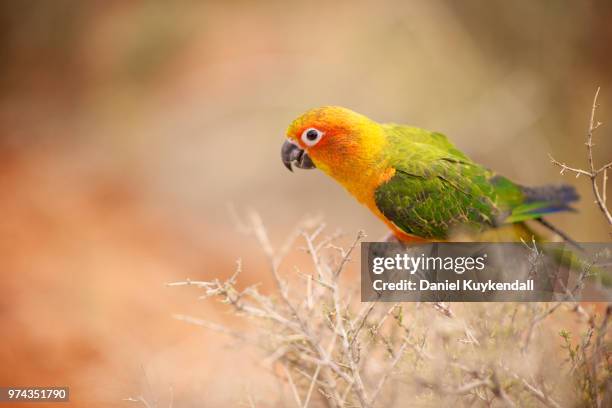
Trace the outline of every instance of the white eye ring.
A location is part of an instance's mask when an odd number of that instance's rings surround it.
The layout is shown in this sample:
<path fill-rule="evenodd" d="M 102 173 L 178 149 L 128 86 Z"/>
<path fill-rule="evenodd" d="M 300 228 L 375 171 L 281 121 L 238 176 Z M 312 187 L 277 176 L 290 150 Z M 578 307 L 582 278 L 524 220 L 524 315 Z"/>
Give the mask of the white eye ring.
<path fill-rule="evenodd" d="M 308 146 L 313 146 L 319 142 L 324 134 L 320 131 L 317 129 L 313 128 L 309 128 L 305 130 L 304 130 L 301 136 L 301 140 Z"/>

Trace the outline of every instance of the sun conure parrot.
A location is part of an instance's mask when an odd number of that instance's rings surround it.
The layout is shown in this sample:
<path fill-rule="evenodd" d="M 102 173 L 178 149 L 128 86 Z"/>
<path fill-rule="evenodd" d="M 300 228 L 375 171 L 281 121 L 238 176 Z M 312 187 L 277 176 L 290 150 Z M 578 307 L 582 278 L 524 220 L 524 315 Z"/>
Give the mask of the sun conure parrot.
<path fill-rule="evenodd" d="M 541 217 L 551 213 L 573 209 L 568 205 L 579 198 L 573 187 L 565 185 L 558 186 L 524 187 L 476 163 L 455 147 L 444 135 L 415 127 L 393 124 L 381 124 L 343 107 L 328 106 L 309 110 L 292 122 L 287 131 L 287 140 L 282 147 L 281 154 L 284 165 L 291 171 L 293 165 L 302 169 L 318 168 L 333 178 L 348 190 L 357 200 L 365 205 L 391 229 L 395 237 L 403 242 L 451 240 L 459 234 L 466 234 L 482 241 L 515 241 L 521 238 L 531 240 L 535 235 L 524 221 L 536 220 L 568 239 Z"/>

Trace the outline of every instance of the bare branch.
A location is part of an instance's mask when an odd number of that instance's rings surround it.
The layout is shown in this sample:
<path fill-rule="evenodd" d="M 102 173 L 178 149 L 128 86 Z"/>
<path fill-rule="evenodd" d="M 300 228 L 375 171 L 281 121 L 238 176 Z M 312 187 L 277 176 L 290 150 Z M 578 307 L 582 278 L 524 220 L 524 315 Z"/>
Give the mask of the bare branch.
<path fill-rule="evenodd" d="M 285 364 L 281 364 L 281 366 L 290 385 L 293 395 L 295 399 L 296 405 L 300 408 L 302 407 L 302 403 L 300 398 L 299 393 L 293 380 L 292 376 L 290 372 L 287 368 Z"/>
<path fill-rule="evenodd" d="M 569 166 L 556 160 L 549 154 L 549 158 L 553 164 L 561 168 L 560 173 L 563 174 L 567 171 L 575 174 L 577 179 L 581 175 L 588 177 L 591 182 L 593 193 L 595 197 L 595 202 L 605 217 L 608 223 L 612 226 L 612 214 L 607 206 L 606 188 L 607 180 L 607 170 L 612 167 L 612 161 L 606 164 L 597 169 L 594 162 L 593 153 L 593 133 L 603 124 L 595 119 L 597 107 L 599 106 L 597 102 L 600 90 L 598 86 L 592 104 L 589 120 L 589 124 L 587 134 L 587 140 L 585 144 L 587 147 L 587 157 L 589 170 L 585 170 Z M 601 173 L 603 176 L 602 191 L 600 192 L 597 178 Z"/>
<path fill-rule="evenodd" d="M 547 407 L 556 408 L 563 408 L 556 401 L 552 399 L 546 394 L 523 378 L 515 374 L 514 377 L 520 381 L 524 385 L 526 390 L 528 391 Z"/>
<path fill-rule="evenodd" d="M 344 253 L 341 261 L 336 270 L 334 274 L 334 278 L 337 278 L 341 273 L 344 269 L 346 264 L 350 258 L 350 256 L 353 251 L 357 245 L 362 239 L 366 237 L 365 232 L 360 230 L 357 235 L 354 241 L 346 253 Z"/>
<path fill-rule="evenodd" d="M 394 370 L 402 358 L 405 350 L 408 346 L 408 342 L 405 338 L 390 365 L 378 383 L 371 397 L 370 405 L 374 405 L 381 391 Z"/>

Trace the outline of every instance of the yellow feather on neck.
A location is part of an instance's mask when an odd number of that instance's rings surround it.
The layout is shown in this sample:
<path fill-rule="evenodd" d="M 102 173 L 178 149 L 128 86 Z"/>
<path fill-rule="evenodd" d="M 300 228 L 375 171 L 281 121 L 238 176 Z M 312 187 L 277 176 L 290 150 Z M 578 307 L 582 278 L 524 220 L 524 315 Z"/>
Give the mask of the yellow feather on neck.
<path fill-rule="evenodd" d="M 381 176 L 387 164 L 383 152 L 387 142 L 382 129 L 376 122 L 362 123 L 354 128 L 354 133 L 347 135 L 347 146 L 336 153 L 323 154 L 320 158 L 313 157 L 313 161 L 323 171 L 336 180 L 361 202 L 369 201 L 373 196 L 374 190 L 382 183 Z"/>

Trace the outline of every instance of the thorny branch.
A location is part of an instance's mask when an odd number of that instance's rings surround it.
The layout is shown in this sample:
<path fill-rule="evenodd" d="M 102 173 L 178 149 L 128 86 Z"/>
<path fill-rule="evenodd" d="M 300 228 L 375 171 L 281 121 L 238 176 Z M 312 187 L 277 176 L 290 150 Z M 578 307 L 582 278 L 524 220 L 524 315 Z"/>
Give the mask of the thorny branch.
<path fill-rule="evenodd" d="M 612 168 L 612 161 L 598 168 L 595 165 L 593 155 L 593 148 L 595 145 L 593 142 L 593 134 L 602 124 L 602 122 L 597 121 L 595 117 L 598 106 L 598 99 L 600 88 L 599 86 L 596 91 L 591 109 L 587 134 L 587 140 L 585 144 L 587 148 L 588 170 L 568 166 L 564 163 L 558 161 L 549 154 L 549 158 L 553 164 L 561 168 L 560 173 L 563 174 L 567 171 L 575 174 L 576 178 L 582 175 L 588 177 L 590 180 L 595 198 L 595 202 L 598 206 L 600 210 L 604 215 L 608 223 L 612 226 L 612 214 L 607 206 L 607 188 L 608 170 Z M 601 192 L 598 184 L 600 174 L 602 179 Z"/>

